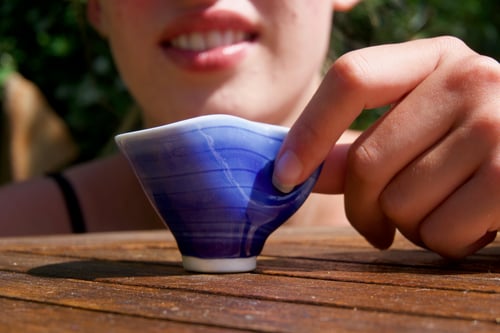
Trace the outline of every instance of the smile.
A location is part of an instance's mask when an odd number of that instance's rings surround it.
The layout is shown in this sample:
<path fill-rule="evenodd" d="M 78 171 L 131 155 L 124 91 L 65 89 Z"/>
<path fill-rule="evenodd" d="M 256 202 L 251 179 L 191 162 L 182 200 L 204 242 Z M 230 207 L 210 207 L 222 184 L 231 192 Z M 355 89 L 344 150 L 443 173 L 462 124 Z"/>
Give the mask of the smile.
<path fill-rule="evenodd" d="M 159 46 L 168 61 L 183 70 L 193 72 L 202 72 L 225 71 L 233 69 L 245 60 L 252 50 L 255 50 L 260 38 L 260 28 L 258 24 L 247 18 L 234 12 L 223 10 L 215 10 L 211 11 L 204 11 L 187 15 L 182 15 L 167 24 L 163 32 L 159 36 Z"/>

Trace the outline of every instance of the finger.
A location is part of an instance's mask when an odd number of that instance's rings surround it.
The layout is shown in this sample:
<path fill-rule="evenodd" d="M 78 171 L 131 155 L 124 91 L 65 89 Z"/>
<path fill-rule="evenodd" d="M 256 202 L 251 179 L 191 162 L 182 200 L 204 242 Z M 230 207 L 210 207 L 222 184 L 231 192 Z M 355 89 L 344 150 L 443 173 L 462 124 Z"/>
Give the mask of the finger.
<path fill-rule="evenodd" d="M 273 178 L 275 186 L 285 192 L 289 192 L 293 187 L 302 182 L 316 169 L 327 156 L 333 145 L 364 108 L 372 108 L 395 103 L 412 90 L 436 68 L 445 54 L 444 39 L 428 39 L 399 44 L 379 46 L 360 50 L 349 53 L 337 60 L 325 77 L 318 90 L 298 120 L 291 129 L 277 156 Z"/>
<path fill-rule="evenodd" d="M 274 184 L 284 191 L 288 191 L 307 177 L 325 158 L 340 135 L 363 109 L 396 103 L 411 92 L 437 68 L 445 56 L 449 56 L 443 44 L 448 43 L 448 39 L 432 39 L 394 45 L 374 47 L 353 52 L 339 59 L 328 73 L 314 97 L 288 135 L 278 155 L 274 175 Z M 419 147 L 415 146 L 415 136 L 400 130 L 397 122 L 387 121 L 387 117 L 391 117 L 392 112 L 357 141 L 357 147 L 351 148 L 355 153 L 353 172 L 346 174 L 346 211 L 354 227 L 374 245 L 381 248 L 388 247 L 392 242 L 394 228 L 377 206 L 379 195 L 396 170 L 410 160 L 396 159 L 394 153 L 400 151 L 400 147 L 413 147 L 420 150 L 430 143 L 421 141 Z M 380 138 L 396 133 L 407 134 L 392 141 L 382 140 L 363 140 L 371 137 L 378 128 L 382 128 Z M 442 130 L 437 132 L 433 129 L 430 133 L 438 137 L 419 136 L 429 140 L 436 140 L 441 135 Z M 437 122 L 426 122 L 431 125 L 441 124 L 442 129 L 450 125 Z M 458 47 L 459 53 L 464 54 L 468 49 L 463 46 Z M 432 102 L 428 101 L 425 110 L 432 110 Z M 379 167 L 388 162 L 393 164 L 391 168 Z M 328 173 L 328 168 L 323 168 L 323 174 Z"/>
<path fill-rule="evenodd" d="M 451 196 L 423 221 L 420 228 L 420 237 L 428 248 L 446 257 L 461 258 L 473 253 L 495 239 L 497 232 L 500 228 L 500 223 L 498 219 L 500 215 L 500 210 L 498 189 L 500 185 L 500 164 L 498 160 L 486 165 L 472 178 Z"/>
<path fill-rule="evenodd" d="M 422 82 L 375 125 L 353 145 L 348 163 L 345 190 L 346 213 L 354 227 L 374 245 L 380 247 L 388 246 L 392 241 L 391 225 L 396 227 L 417 244 L 422 244 L 417 231 L 421 220 L 471 175 L 498 143 L 500 118 L 497 112 L 498 101 L 495 97 L 498 86 L 498 77 L 488 61 L 481 57 L 467 55 L 465 51 L 459 63 L 451 61 L 437 67 L 433 73 Z M 407 194 L 396 200 L 399 192 Z"/>
<path fill-rule="evenodd" d="M 344 186 L 348 153 L 353 142 L 359 137 L 360 133 L 361 132 L 349 130 L 344 132 L 338 141 L 330 151 L 327 158 L 325 159 L 322 170 L 327 170 L 321 173 L 313 192 L 329 194 L 340 194 L 344 193 Z"/>
<path fill-rule="evenodd" d="M 483 126 L 469 126 L 465 125 L 456 129 L 449 134 L 441 141 L 422 154 L 396 175 L 385 188 L 380 195 L 379 202 L 384 215 L 408 238 L 417 244 L 421 243 L 419 231 L 419 221 L 421 221 L 453 192 L 469 179 L 476 172 L 487 157 L 492 146 L 496 141 L 496 134 L 484 130 Z"/>

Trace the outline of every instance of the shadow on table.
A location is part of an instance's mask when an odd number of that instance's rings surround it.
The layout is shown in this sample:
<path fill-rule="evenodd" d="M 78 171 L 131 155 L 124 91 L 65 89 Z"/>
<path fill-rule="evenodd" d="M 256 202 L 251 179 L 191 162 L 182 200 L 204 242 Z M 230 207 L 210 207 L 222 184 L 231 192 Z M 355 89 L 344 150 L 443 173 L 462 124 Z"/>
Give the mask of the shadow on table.
<path fill-rule="evenodd" d="M 421 249 L 407 249 L 403 250 L 397 249 L 381 251 L 374 249 L 355 250 L 351 251 L 347 250 L 328 253 L 310 253 L 303 255 L 297 253 L 284 257 L 277 255 L 273 255 L 272 251 L 267 252 L 265 257 L 260 259 L 258 267 L 263 270 L 267 269 L 300 272 L 341 271 L 384 273 L 409 273 L 427 275 L 488 273 L 500 273 L 500 247 L 493 246 L 461 260 L 455 260 L 447 259 L 429 251 Z"/>
<path fill-rule="evenodd" d="M 35 276 L 59 278 L 70 278 L 82 280 L 94 280 L 110 278 L 158 277 L 176 276 L 189 274 L 182 268 L 181 262 L 172 262 L 158 263 L 130 261 L 94 260 L 74 260 L 66 262 L 46 265 L 30 269 L 27 273 Z"/>
<path fill-rule="evenodd" d="M 485 249 L 478 253 L 461 260 L 451 260 L 445 259 L 429 251 L 417 249 L 413 250 L 400 250 L 396 249 L 383 251 L 372 249 L 338 251 L 327 253 L 318 253 L 310 252 L 303 255 L 299 253 L 291 253 L 285 256 L 271 251 L 264 251 L 264 255 L 259 258 L 257 271 L 294 272 L 315 272 L 319 274 L 326 271 L 341 271 L 383 273 L 409 273 L 426 275 L 490 273 L 500 273 L 500 247 L 493 246 Z M 61 278 L 70 278 L 84 280 L 95 280 L 111 278 L 161 277 L 189 275 L 190 273 L 184 270 L 181 263 L 176 261 L 154 262 L 84 259 L 40 266 L 30 269 L 28 273 L 35 276 Z"/>

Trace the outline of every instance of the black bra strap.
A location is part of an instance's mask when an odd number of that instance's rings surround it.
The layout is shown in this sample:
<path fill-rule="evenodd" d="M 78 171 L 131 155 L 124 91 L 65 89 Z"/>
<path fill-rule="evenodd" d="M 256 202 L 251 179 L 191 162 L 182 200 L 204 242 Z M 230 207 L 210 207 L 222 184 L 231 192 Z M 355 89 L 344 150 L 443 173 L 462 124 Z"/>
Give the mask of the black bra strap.
<path fill-rule="evenodd" d="M 65 201 L 71 224 L 72 232 L 75 233 L 83 233 L 87 232 L 86 227 L 81 209 L 78 198 L 72 185 L 71 184 L 62 173 L 52 173 L 48 175 L 48 176 L 55 181 L 60 189 Z"/>

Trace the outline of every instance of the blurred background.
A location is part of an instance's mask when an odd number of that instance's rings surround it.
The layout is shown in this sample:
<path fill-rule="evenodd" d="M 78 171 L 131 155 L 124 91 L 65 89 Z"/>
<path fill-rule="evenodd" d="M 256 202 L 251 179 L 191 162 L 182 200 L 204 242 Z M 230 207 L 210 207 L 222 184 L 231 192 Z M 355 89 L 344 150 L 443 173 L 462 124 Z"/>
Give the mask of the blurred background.
<path fill-rule="evenodd" d="M 0 2 L 0 96 L 2 108 L 0 114 L 0 183 L 15 180 L 21 180 L 108 154 L 115 150 L 113 136 L 119 132 L 136 129 L 141 125 L 138 111 L 117 74 L 106 44 L 87 24 L 85 14 L 85 0 L 39 1 L 10 0 Z M 350 13 L 336 13 L 330 53 L 331 60 L 351 50 L 367 46 L 441 35 L 453 35 L 461 38 L 478 52 L 500 59 L 500 0 L 365 0 Z M 365 129 L 386 110 L 366 110 L 353 124 L 354 128 Z"/>

